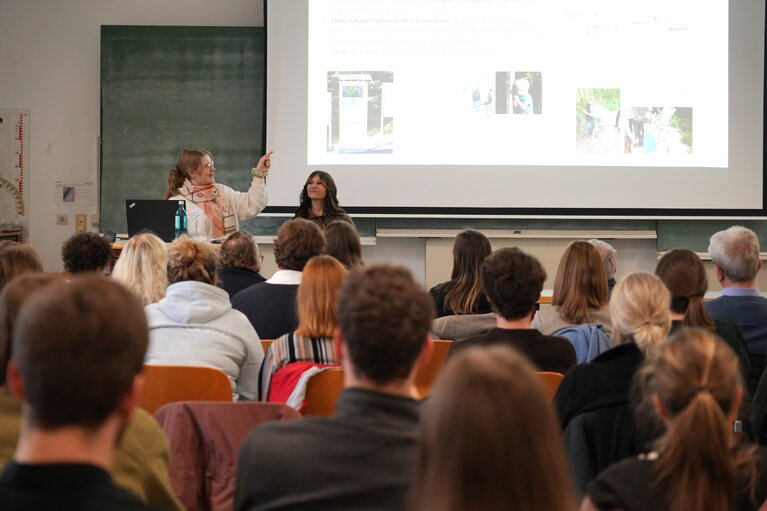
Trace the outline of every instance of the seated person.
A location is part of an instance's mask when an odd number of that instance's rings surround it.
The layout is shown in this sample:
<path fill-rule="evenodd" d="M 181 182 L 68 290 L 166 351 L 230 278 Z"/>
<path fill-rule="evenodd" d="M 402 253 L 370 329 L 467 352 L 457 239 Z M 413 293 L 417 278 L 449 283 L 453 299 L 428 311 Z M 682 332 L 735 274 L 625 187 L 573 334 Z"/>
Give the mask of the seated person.
<path fill-rule="evenodd" d="M 274 254 L 278 269 L 270 279 L 251 286 L 237 293 L 231 300 L 233 308 L 245 314 L 262 339 L 275 339 L 282 335 L 295 330 L 298 324 L 295 306 L 296 295 L 301 279 L 301 273 L 309 259 L 324 252 L 326 248 L 326 241 L 322 230 L 314 223 L 308 220 L 298 218 L 286 222 L 279 228 L 274 245 Z"/>
<path fill-rule="evenodd" d="M 242 313 L 233 309 L 227 293 L 216 286 L 216 255 L 207 242 L 190 240 L 183 236 L 173 242 L 168 249 L 168 286 L 166 296 L 157 303 L 146 306 L 149 328 L 150 342 L 145 361 L 147 365 L 181 365 L 214 367 L 221 370 L 229 377 L 233 391 L 233 400 L 257 400 L 258 382 L 258 371 L 263 358 L 263 348 L 256 332 Z"/>
<path fill-rule="evenodd" d="M 12 392 L 22 400 L 21 429 L 14 458 L 0 474 L 0 508 L 18 511 L 48 509 L 78 509 L 143 510 L 150 509 L 136 496 L 115 486 L 109 474 L 115 455 L 115 447 L 134 410 L 141 385 L 141 370 L 148 339 L 146 320 L 140 302 L 130 291 L 110 280 L 93 276 L 84 276 L 67 283 L 56 283 L 30 297 L 21 307 L 13 327 L 13 357 L 8 366 L 8 384 Z"/>
<path fill-rule="evenodd" d="M 239 230 L 228 235 L 221 245 L 219 255 L 217 277 L 217 285 L 228 293 L 230 298 L 243 289 L 266 280 L 259 272 L 263 257 L 259 252 L 258 247 L 253 238 L 247 231 Z"/>
<path fill-rule="evenodd" d="M 348 270 L 354 269 L 363 266 L 361 241 L 359 234 L 354 224 L 342 221 L 334 221 L 327 225 L 324 230 L 328 246 L 327 254 L 334 257 Z"/>
<path fill-rule="evenodd" d="M 485 334 L 454 342 L 450 351 L 451 356 L 456 352 L 471 346 L 507 345 L 515 348 L 527 356 L 540 371 L 550 371 L 564 373 L 577 362 L 574 348 L 567 340 L 558 337 L 544 336 L 530 325 L 546 276 L 545 271 L 537 259 L 524 253 L 516 248 L 504 248 L 495 252 L 485 259 L 481 267 L 480 278 L 482 289 L 496 315 L 496 327 Z"/>
<path fill-rule="evenodd" d="M 243 443 L 239 457 L 234 510 L 239 511 L 266 509 L 275 510 L 304 508 L 331 509 L 336 511 L 369 509 L 399 511 L 405 509 L 407 495 L 413 478 L 420 411 L 415 384 L 416 368 L 430 357 L 431 342 L 428 333 L 433 311 L 432 301 L 406 269 L 387 265 L 377 265 L 350 272 L 339 294 L 338 316 L 339 326 L 334 335 L 335 348 L 344 369 L 345 387 L 338 399 L 336 412 L 330 418 L 313 418 L 283 423 L 268 423 L 255 428 Z"/>
<path fill-rule="evenodd" d="M 705 307 L 715 319 L 732 320 L 740 327 L 749 352 L 750 360 L 749 373 L 746 377 L 747 389 L 755 389 L 763 373 L 767 357 L 767 298 L 763 297 L 756 285 L 757 275 L 761 268 L 759 237 L 751 230 L 741 226 L 734 226 L 716 233 L 711 237 L 708 252 L 715 266 L 716 276 L 722 287 L 722 297 L 706 302 Z"/>
<path fill-rule="evenodd" d="M 104 237 L 92 232 L 76 233 L 64 242 L 61 253 L 65 271 L 71 274 L 75 274 L 87 272 L 103 272 L 109 270 L 113 255 L 112 245 Z"/>
<path fill-rule="evenodd" d="M 597 239 L 590 239 L 589 242 L 596 247 L 602 260 L 607 279 L 608 291 L 608 295 L 610 295 L 616 283 L 615 276 L 617 272 L 617 253 L 614 247 L 607 242 Z"/>
<path fill-rule="evenodd" d="M 137 294 L 144 305 L 155 303 L 165 296 L 168 284 L 167 273 L 167 248 L 165 242 L 154 234 L 148 233 L 140 233 L 131 237 L 123 248 L 111 274 L 112 278 L 122 283 Z"/>
<path fill-rule="evenodd" d="M 567 453 L 577 490 L 582 494 L 588 484 L 602 469 L 626 457 L 637 454 L 644 448 L 643 439 L 638 438 L 630 401 L 630 391 L 633 379 L 645 358 L 652 357 L 661 341 L 665 340 L 670 328 L 670 294 L 660 278 L 648 273 L 638 272 L 629 274 L 616 285 L 611 301 L 612 333 L 613 348 L 601 354 L 590 362 L 574 366 L 566 374 L 555 394 L 554 401 L 564 432 Z"/>
<path fill-rule="evenodd" d="M 531 325 L 545 335 L 551 335 L 569 326 L 591 323 L 603 324 L 608 333 L 610 328 L 610 316 L 608 304 L 608 296 L 607 279 L 602 261 L 596 248 L 586 241 L 574 241 L 567 247 L 560 261 L 554 283 L 551 307 L 540 309 L 536 314 Z"/>
<path fill-rule="evenodd" d="M 148 504 L 159 509 L 184 509 L 171 487 L 168 473 L 169 453 L 165 436 L 152 415 L 140 408 L 136 408 L 118 442 L 111 473 L 116 485 L 135 494 Z M 4 467 L 14 456 L 21 427 L 22 402 L 10 392 L 5 382 L 7 363 L 11 356 L 11 333 L 21 307 L 31 296 L 65 280 L 61 274 L 48 274 L 36 273 L 21 276 L 13 280 L 0 295 L 0 347 L 5 346 L 5 356 L 0 352 L 0 439 L 0 468 Z"/>
<path fill-rule="evenodd" d="M 642 397 L 651 401 L 656 414 L 662 419 L 666 431 L 654 450 L 639 457 L 629 458 L 608 468 L 591 484 L 581 510 L 586 511 L 623 509 L 627 511 L 656 509 L 725 510 L 764 510 L 767 497 L 767 476 L 765 452 L 747 444 L 738 444 L 731 430 L 744 392 L 737 356 L 709 330 L 696 328 L 683 329 L 661 344 L 656 357 L 648 361 L 644 370 L 653 381 L 647 389 L 652 393 Z"/>
<path fill-rule="evenodd" d="M 452 315 L 481 314 L 492 312 L 490 306 L 481 290 L 479 279 L 480 267 L 482 263 L 492 250 L 489 240 L 479 231 L 468 229 L 461 232 L 456 236 L 453 247 L 453 264 L 451 280 L 432 287 L 429 292 L 435 303 L 437 317 Z"/>
<path fill-rule="evenodd" d="M 31 246 L 11 241 L 0 242 L 0 292 L 6 284 L 16 276 L 29 272 L 43 272 L 43 267 L 42 262 L 37 254 Z"/>
<path fill-rule="evenodd" d="M 309 260 L 304 269 L 301 282 L 298 289 L 296 302 L 299 321 L 296 331 L 281 336 L 271 344 L 265 356 L 260 373 L 260 385 L 259 394 L 264 401 L 269 401 L 272 377 L 278 370 L 288 364 L 296 362 L 314 362 L 320 364 L 339 364 L 340 362 L 333 347 L 332 337 L 337 324 L 336 310 L 338 293 L 347 271 L 335 258 L 325 255 L 320 255 Z"/>

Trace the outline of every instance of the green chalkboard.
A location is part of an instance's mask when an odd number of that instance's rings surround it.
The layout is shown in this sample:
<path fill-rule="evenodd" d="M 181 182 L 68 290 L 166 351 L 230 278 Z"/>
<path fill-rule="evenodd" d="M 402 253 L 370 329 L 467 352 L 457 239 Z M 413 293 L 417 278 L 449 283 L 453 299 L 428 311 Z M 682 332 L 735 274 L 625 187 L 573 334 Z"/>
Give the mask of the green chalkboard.
<path fill-rule="evenodd" d="M 212 152 L 217 167 L 216 180 L 240 191 L 246 191 L 251 180 L 249 171 L 263 152 L 265 65 L 265 31 L 259 27 L 101 26 L 101 149 L 100 210 L 102 231 L 126 232 L 125 199 L 162 198 L 167 187 L 167 175 L 181 149 L 185 147 L 202 147 Z"/>
<path fill-rule="evenodd" d="M 741 220 L 667 220 L 659 222 L 658 230 L 658 251 L 667 251 L 676 248 L 687 248 L 699 252 L 707 252 L 709 239 L 714 233 L 734 225 L 741 225 L 751 229 L 759 236 L 761 250 L 767 250 L 767 221 Z"/>

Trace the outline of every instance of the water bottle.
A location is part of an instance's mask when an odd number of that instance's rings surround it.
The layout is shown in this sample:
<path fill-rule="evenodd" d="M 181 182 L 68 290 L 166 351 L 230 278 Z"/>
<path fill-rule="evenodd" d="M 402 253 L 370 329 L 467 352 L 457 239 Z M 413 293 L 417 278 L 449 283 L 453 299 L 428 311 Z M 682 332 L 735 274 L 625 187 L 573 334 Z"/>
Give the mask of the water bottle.
<path fill-rule="evenodd" d="M 185 209 L 185 201 L 180 199 L 178 208 L 175 214 L 175 237 L 177 238 L 183 235 L 187 234 L 188 230 L 187 223 L 187 215 Z"/>

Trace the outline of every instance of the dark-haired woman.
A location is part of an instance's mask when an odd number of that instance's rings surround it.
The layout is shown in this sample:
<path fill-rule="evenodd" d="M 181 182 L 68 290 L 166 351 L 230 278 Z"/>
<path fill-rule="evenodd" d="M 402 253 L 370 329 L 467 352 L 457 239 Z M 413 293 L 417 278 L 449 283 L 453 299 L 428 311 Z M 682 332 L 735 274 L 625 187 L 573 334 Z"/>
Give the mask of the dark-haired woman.
<path fill-rule="evenodd" d="M 468 229 L 459 233 L 456 237 L 453 248 L 453 265 L 451 280 L 434 286 L 429 292 L 435 302 L 437 317 L 453 315 L 476 314 L 482 314 L 491 312 L 490 304 L 480 288 L 480 268 L 484 260 L 492 251 L 489 240 L 479 231 Z"/>
<path fill-rule="evenodd" d="M 581 511 L 622 509 L 627 511 L 640 510 L 686 510 L 707 511 L 767 509 L 767 477 L 764 452 L 752 447 L 736 445 L 731 429 L 743 394 L 738 357 L 708 329 L 683 329 L 660 345 L 656 359 L 650 359 L 641 371 L 650 377 L 646 390 L 657 414 L 666 426 L 666 431 L 654 451 L 640 457 L 622 461 L 606 469 L 589 487 Z"/>
<path fill-rule="evenodd" d="M 185 201 L 188 221 L 188 234 L 190 238 L 201 238 L 208 239 L 221 238 L 239 229 L 239 221 L 256 216 L 267 206 L 267 196 L 265 186 L 265 179 L 271 167 L 272 150 L 260 158 L 257 165 L 251 171 L 253 178 L 248 192 L 238 192 L 227 186 L 216 183 L 213 175 L 216 170 L 211 153 L 204 149 L 183 149 L 178 156 L 175 167 L 169 171 L 168 186 L 164 199 Z"/>
<path fill-rule="evenodd" d="M 740 366 L 747 383 L 749 362 L 748 351 L 740 329 L 733 321 L 713 319 L 704 307 L 703 301 L 707 288 L 707 277 L 702 261 L 695 253 L 687 249 L 674 249 L 664 255 L 658 263 L 655 273 L 664 283 L 671 293 L 671 316 L 672 322 L 671 333 L 682 327 L 701 327 L 713 331 L 720 337 L 729 344 L 740 360 Z M 757 375 L 751 382 L 750 391 L 754 391 L 759 380 Z"/>
<path fill-rule="evenodd" d="M 309 176 L 302 190 L 300 197 L 300 203 L 295 213 L 295 218 L 303 218 L 314 222 L 322 229 L 331 222 L 339 220 L 352 223 L 351 217 L 340 207 L 337 195 L 337 187 L 331 175 L 323 171 L 314 171 Z"/>

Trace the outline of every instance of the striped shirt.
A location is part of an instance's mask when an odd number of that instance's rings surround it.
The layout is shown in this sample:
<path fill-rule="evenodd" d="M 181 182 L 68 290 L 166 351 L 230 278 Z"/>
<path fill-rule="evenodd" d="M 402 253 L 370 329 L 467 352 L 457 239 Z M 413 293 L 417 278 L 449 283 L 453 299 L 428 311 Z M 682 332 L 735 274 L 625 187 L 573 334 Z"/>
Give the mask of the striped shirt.
<path fill-rule="evenodd" d="M 312 362 L 322 364 L 340 364 L 333 347 L 332 338 L 312 338 L 297 335 L 293 332 L 281 336 L 272 343 L 264 357 L 259 376 L 259 392 L 260 400 L 264 401 L 268 400 L 271 382 L 273 376 L 277 370 L 290 363 L 297 362 Z"/>

